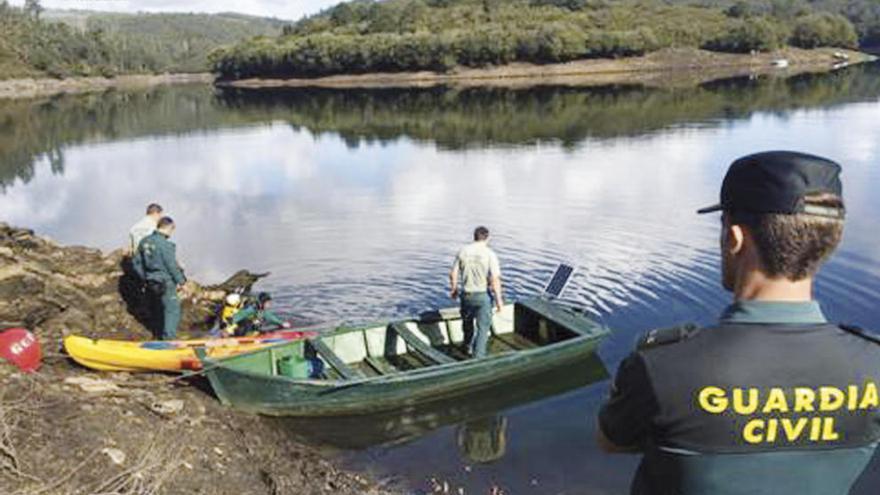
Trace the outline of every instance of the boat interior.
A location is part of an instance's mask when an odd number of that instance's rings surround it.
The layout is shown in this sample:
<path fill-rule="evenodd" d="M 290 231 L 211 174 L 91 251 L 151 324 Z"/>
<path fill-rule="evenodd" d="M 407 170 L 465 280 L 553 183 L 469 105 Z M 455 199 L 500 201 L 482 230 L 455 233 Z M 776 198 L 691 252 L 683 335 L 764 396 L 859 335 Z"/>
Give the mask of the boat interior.
<path fill-rule="evenodd" d="M 339 331 L 308 341 L 302 351 L 307 359 L 321 359 L 324 369 L 312 377 L 333 380 L 345 380 L 369 378 L 457 362 L 469 359 L 462 322 L 458 308 L 424 313 L 417 319 Z M 488 357 L 527 350 L 577 337 L 581 334 L 571 326 L 556 321 L 534 306 L 518 303 L 506 306 L 494 314 L 492 330 L 488 344 Z M 299 377 L 301 372 L 291 375 L 276 363 L 288 356 L 295 358 L 296 346 L 282 346 L 272 350 L 270 373 Z"/>
<path fill-rule="evenodd" d="M 230 365 L 255 372 L 299 378 L 308 377 L 331 380 L 354 380 L 388 375 L 440 365 L 454 363 L 470 359 L 466 350 L 464 330 L 458 308 L 423 313 L 416 319 L 348 329 L 340 329 L 304 342 L 295 342 L 272 347 L 266 350 L 237 356 L 228 361 Z M 501 311 L 494 314 L 488 346 L 488 357 L 534 349 L 586 335 L 595 335 L 595 327 L 587 320 L 573 315 L 567 310 L 547 301 L 533 300 L 526 303 L 521 302 L 503 307 Z M 323 362 L 322 369 L 309 371 L 309 361 Z"/>

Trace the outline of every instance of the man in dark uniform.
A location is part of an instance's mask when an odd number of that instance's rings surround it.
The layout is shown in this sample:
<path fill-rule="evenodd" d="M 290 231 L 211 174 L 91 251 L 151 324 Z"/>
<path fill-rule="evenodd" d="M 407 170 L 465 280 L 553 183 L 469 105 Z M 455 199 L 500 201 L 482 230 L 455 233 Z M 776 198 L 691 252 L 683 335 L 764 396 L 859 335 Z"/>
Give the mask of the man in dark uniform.
<path fill-rule="evenodd" d="M 622 362 L 612 385 L 611 395 L 599 413 L 598 443 L 607 451 L 644 453 L 630 491 L 635 494 L 798 494 L 847 494 L 870 460 L 880 438 L 880 397 L 880 346 L 874 334 L 828 323 L 812 296 L 813 276 L 840 242 L 845 215 L 839 165 L 827 159 L 795 152 L 767 152 L 744 157 L 733 163 L 723 182 L 720 204 L 699 212 L 722 211 L 721 245 L 724 288 L 734 293 L 735 302 L 725 310 L 717 326 L 704 329 L 687 326 L 649 332 L 631 355 Z"/>
<path fill-rule="evenodd" d="M 163 217 L 158 222 L 156 230 L 141 241 L 133 261 L 135 271 L 145 281 L 147 293 L 155 303 L 156 313 L 161 306 L 161 324 L 157 323 L 158 337 L 164 340 L 171 340 L 176 338 L 178 325 L 181 317 L 181 308 L 178 291 L 182 289 L 186 279 L 180 268 L 176 258 L 176 245 L 169 240 L 175 228 L 173 220 L 169 217 Z M 158 318 L 158 314 L 153 314 L 154 318 Z"/>

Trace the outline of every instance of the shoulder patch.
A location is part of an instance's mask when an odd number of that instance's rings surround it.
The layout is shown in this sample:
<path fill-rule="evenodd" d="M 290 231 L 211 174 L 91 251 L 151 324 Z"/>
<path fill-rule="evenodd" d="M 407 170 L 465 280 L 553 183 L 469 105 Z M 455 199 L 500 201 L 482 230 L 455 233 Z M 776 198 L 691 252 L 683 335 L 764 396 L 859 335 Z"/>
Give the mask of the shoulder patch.
<path fill-rule="evenodd" d="M 840 324 L 839 327 L 846 332 L 871 342 L 880 345 L 880 335 L 877 334 L 854 325 Z"/>
<path fill-rule="evenodd" d="M 695 324 L 691 323 L 684 324 L 672 327 L 652 330 L 643 335 L 639 340 L 636 346 L 637 350 L 646 350 L 661 346 L 668 345 L 684 341 L 689 339 L 699 332 L 700 328 Z"/>

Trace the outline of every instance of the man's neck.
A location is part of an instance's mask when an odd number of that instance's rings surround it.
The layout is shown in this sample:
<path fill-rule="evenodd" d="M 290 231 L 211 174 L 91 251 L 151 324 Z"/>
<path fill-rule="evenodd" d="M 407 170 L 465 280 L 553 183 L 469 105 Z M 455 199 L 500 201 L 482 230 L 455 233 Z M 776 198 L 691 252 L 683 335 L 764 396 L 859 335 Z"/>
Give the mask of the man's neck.
<path fill-rule="evenodd" d="M 735 299 L 739 301 L 766 301 L 789 302 L 807 302 L 812 300 L 812 290 L 813 280 L 811 276 L 799 281 L 792 281 L 783 277 L 779 278 L 770 278 L 760 272 L 754 272 L 737 283 L 734 291 Z"/>

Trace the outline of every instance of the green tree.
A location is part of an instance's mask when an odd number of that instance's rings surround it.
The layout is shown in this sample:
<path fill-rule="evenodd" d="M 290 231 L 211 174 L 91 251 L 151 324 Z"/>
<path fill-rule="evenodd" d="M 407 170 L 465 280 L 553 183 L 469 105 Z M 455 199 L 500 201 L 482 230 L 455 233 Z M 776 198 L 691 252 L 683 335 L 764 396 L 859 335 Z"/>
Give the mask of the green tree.
<path fill-rule="evenodd" d="M 791 38 L 791 43 L 796 46 L 804 48 L 813 48 L 825 46 L 840 47 L 856 47 L 858 43 L 858 37 L 852 24 L 843 16 L 826 13 L 819 13 L 798 18 L 794 27 Z"/>
<path fill-rule="evenodd" d="M 779 48 L 782 42 L 782 38 L 779 28 L 765 18 L 756 17 L 742 20 L 736 23 L 727 31 L 712 39 L 706 44 L 706 48 L 712 50 L 739 53 L 748 53 L 754 51 L 770 51 Z"/>

